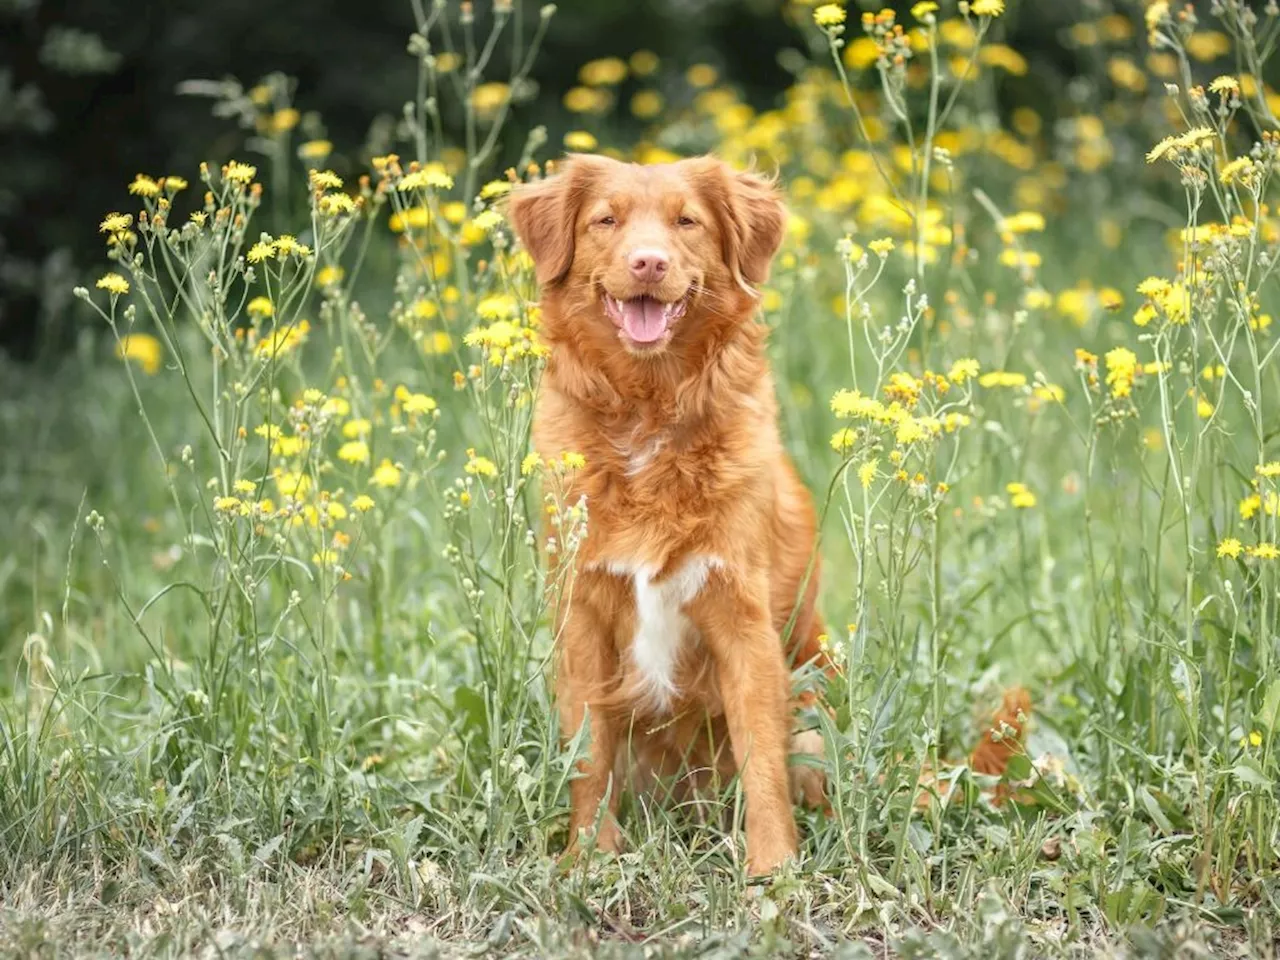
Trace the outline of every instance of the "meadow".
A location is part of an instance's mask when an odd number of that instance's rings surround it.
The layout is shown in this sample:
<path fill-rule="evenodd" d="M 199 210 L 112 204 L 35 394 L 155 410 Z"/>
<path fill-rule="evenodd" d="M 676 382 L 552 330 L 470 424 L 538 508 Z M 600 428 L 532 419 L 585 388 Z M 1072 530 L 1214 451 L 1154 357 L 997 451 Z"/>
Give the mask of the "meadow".
<path fill-rule="evenodd" d="M 1280 157 L 1280 95 L 1265 82 L 1280 30 L 1277 4 L 1093 4 L 1063 39 L 1089 71 L 1046 95 L 1027 56 L 1000 42 L 1016 3 L 960 0 L 868 13 L 836 4 L 789 3 L 783 11 L 809 41 L 787 64 L 794 81 L 767 110 L 753 107 L 708 64 L 668 64 L 655 52 L 584 60 L 575 88 L 536 92 L 526 78 L 555 13 L 497 1 L 481 30 L 466 5 L 414 3 L 417 89 L 387 92 L 399 122 L 377 152 L 327 141 L 285 77 L 217 88 L 219 111 L 243 123 L 243 150 L 192 170 L 140 172 L 100 220 L 104 268 L 75 296 L 99 321 L 55 370 L 0 366 L 0 951 L 13 956 L 782 956 L 899 957 L 1274 956 L 1280 935 L 1276 729 L 1280 721 L 1280 366 L 1275 361 L 1280 225 L 1271 195 Z M 570 556 L 590 529 L 590 505 L 562 496 L 578 455 L 530 449 L 531 404 L 544 360 L 533 271 L 502 213 L 511 185 L 546 175 L 566 151 L 601 152 L 647 164 L 705 152 L 776 174 L 790 211 L 787 239 L 760 299 L 788 445 L 822 512 L 822 609 L 837 670 L 820 713 L 832 810 L 801 815 L 802 862 L 760 884 L 744 876 L 739 785 L 728 783 L 712 808 L 624 799 L 625 853 L 565 863 L 568 787 L 583 734 L 559 730 L 551 700 L 548 553 Z M 536 96 L 560 98 L 565 130 L 528 128 L 521 107 Z M 640 140 L 618 139 L 622 115 L 641 122 Z"/>

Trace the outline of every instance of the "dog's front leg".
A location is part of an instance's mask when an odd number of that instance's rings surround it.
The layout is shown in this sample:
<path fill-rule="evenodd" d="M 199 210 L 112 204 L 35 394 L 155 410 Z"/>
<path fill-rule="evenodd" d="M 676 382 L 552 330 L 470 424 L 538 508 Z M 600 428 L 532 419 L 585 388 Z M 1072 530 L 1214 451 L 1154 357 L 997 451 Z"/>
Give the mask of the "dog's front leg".
<path fill-rule="evenodd" d="M 767 874 L 798 852 L 787 762 L 790 739 L 789 675 L 780 642 L 762 598 L 768 596 L 767 583 L 741 582 L 720 571 L 688 608 L 713 657 L 733 753 L 745 792 L 747 865 L 750 875 Z"/>
<path fill-rule="evenodd" d="M 576 736 L 586 720 L 589 732 L 587 755 L 577 762 L 577 777 L 570 781 L 570 835 L 568 853 L 575 856 L 584 838 L 590 844 L 590 835 L 600 817 L 599 831 L 594 838 L 595 849 L 612 852 L 618 849 L 620 834 L 615 816 L 620 786 L 612 781 L 620 733 L 618 721 L 606 712 L 589 709 L 589 701 L 601 694 L 615 674 L 618 660 L 611 632 L 601 617 L 584 602 L 575 602 L 561 624 L 561 648 L 557 684 L 563 736 L 568 740 Z M 602 812 L 600 806 L 608 794 L 608 808 Z"/>

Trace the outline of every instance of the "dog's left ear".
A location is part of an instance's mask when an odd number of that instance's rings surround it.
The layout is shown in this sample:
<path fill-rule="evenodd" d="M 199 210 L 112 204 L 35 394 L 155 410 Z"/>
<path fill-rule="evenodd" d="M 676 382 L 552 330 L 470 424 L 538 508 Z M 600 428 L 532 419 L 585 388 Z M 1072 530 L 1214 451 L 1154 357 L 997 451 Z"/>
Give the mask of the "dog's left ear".
<path fill-rule="evenodd" d="M 752 172 L 729 172 L 732 245 L 734 258 L 728 261 L 737 281 L 757 287 L 767 281 L 772 260 L 783 240 L 787 214 L 773 181 Z"/>

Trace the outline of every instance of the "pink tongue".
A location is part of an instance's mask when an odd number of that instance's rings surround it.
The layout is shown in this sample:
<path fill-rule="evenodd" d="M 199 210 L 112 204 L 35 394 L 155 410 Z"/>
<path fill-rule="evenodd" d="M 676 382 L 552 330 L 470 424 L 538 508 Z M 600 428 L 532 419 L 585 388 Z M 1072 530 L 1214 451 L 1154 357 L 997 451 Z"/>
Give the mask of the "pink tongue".
<path fill-rule="evenodd" d="M 627 335 L 634 341 L 640 343 L 653 343 L 662 337 L 668 327 L 668 313 L 663 304 L 656 300 L 648 297 L 640 297 L 621 302 L 622 324 Z"/>

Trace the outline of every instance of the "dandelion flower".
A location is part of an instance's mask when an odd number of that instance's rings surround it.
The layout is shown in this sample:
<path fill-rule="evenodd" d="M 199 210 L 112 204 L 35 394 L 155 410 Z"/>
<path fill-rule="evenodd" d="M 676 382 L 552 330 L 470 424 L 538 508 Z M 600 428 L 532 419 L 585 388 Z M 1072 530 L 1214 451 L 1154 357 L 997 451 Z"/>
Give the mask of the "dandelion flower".
<path fill-rule="evenodd" d="M 374 508 L 376 504 L 372 497 L 362 493 L 352 500 L 351 507 L 358 512 L 364 513 Z"/>
<path fill-rule="evenodd" d="M 830 443 L 832 449 L 839 453 L 845 453 L 852 449 L 856 440 L 856 433 L 850 428 L 842 428 L 834 433 L 831 438 Z"/>
<path fill-rule="evenodd" d="M 496 465 L 489 458 L 477 455 L 474 449 L 470 448 L 467 451 L 468 460 L 464 467 L 465 472 L 473 476 L 488 477 L 495 477 L 498 472 Z"/>
<path fill-rule="evenodd" d="M 1225 538 L 1218 544 L 1216 553 L 1218 558 L 1230 558 L 1234 559 L 1239 557 L 1243 549 L 1241 542 L 1235 538 Z"/>
<path fill-rule="evenodd" d="M 561 457 L 561 462 L 566 469 L 573 470 L 579 470 L 585 468 L 586 464 L 586 459 L 583 454 L 575 452 L 564 452 Z"/>
<path fill-rule="evenodd" d="M 260 240 L 251 247 L 246 254 L 246 258 L 249 262 L 254 264 L 263 262 L 275 256 L 275 248 L 272 243 Z"/>
<path fill-rule="evenodd" d="M 109 273 L 99 278 L 96 283 L 96 287 L 107 291 L 114 297 L 129 293 L 130 285 L 127 279 L 120 275 L 115 273 Z"/>
<path fill-rule="evenodd" d="M 1157 143 L 1146 155 L 1146 163 L 1154 163 L 1167 155 L 1177 144 L 1176 138 L 1171 136 L 1167 136 Z"/>
<path fill-rule="evenodd" d="M 338 452 L 339 459 L 349 463 L 355 464 L 368 463 L 370 455 L 368 445 L 362 440 L 353 440 L 342 444 Z"/>
<path fill-rule="evenodd" d="M 419 393 L 412 393 L 401 402 L 405 412 L 414 415 L 427 414 L 437 409 L 437 403 L 432 397 Z"/>
<path fill-rule="evenodd" d="M 882 259 L 886 258 L 895 248 L 895 242 L 890 238 L 883 238 L 868 242 L 868 248 L 875 254 Z"/>
<path fill-rule="evenodd" d="M 133 219 L 132 215 L 117 212 L 113 212 L 106 215 L 100 225 L 100 232 L 112 234 L 118 233 L 126 230 L 131 226 Z"/>
<path fill-rule="evenodd" d="M 1268 542 L 1264 542 L 1248 549 L 1249 554 L 1258 559 L 1267 560 L 1275 560 L 1280 558 L 1280 548 L 1274 543 Z"/>
<path fill-rule="evenodd" d="M 383 459 L 373 473 L 370 481 L 377 486 L 387 488 L 398 486 L 401 481 L 401 470 L 388 459 Z"/>
<path fill-rule="evenodd" d="M 988 16 L 993 17 L 1001 15 L 1005 9 L 1005 4 L 1004 0 L 975 0 L 970 5 L 970 12 L 977 16 Z"/>
<path fill-rule="evenodd" d="M 925 18 L 935 13 L 939 8 L 938 4 L 932 0 L 922 0 L 913 5 L 910 10 L 912 17 L 923 22 Z"/>
<path fill-rule="evenodd" d="M 233 160 L 222 168 L 223 178 L 228 182 L 241 185 L 249 184 L 257 174 L 256 166 Z"/>
<path fill-rule="evenodd" d="M 833 3 L 827 3 L 816 8 L 814 12 L 814 20 L 817 25 L 825 28 L 837 26 L 844 23 L 846 18 L 846 11 L 838 5 Z"/>
<path fill-rule="evenodd" d="M 322 170 L 311 169 L 309 173 L 309 182 L 313 190 L 321 192 L 340 189 L 343 185 L 343 180 L 331 170 Z"/>
<path fill-rule="evenodd" d="M 860 484 L 863 489 L 869 488 L 872 484 L 877 474 L 879 463 L 879 459 L 874 459 L 861 465 L 858 470 L 858 476 Z"/>
<path fill-rule="evenodd" d="M 531 452 L 522 459 L 520 467 L 520 472 L 522 476 L 528 476 L 535 472 L 542 464 L 540 455 L 536 452 Z"/>
<path fill-rule="evenodd" d="M 148 198 L 157 197 L 161 192 L 162 188 L 157 180 L 143 174 L 137 174 L 128 189 L 131 194 Z"/>

